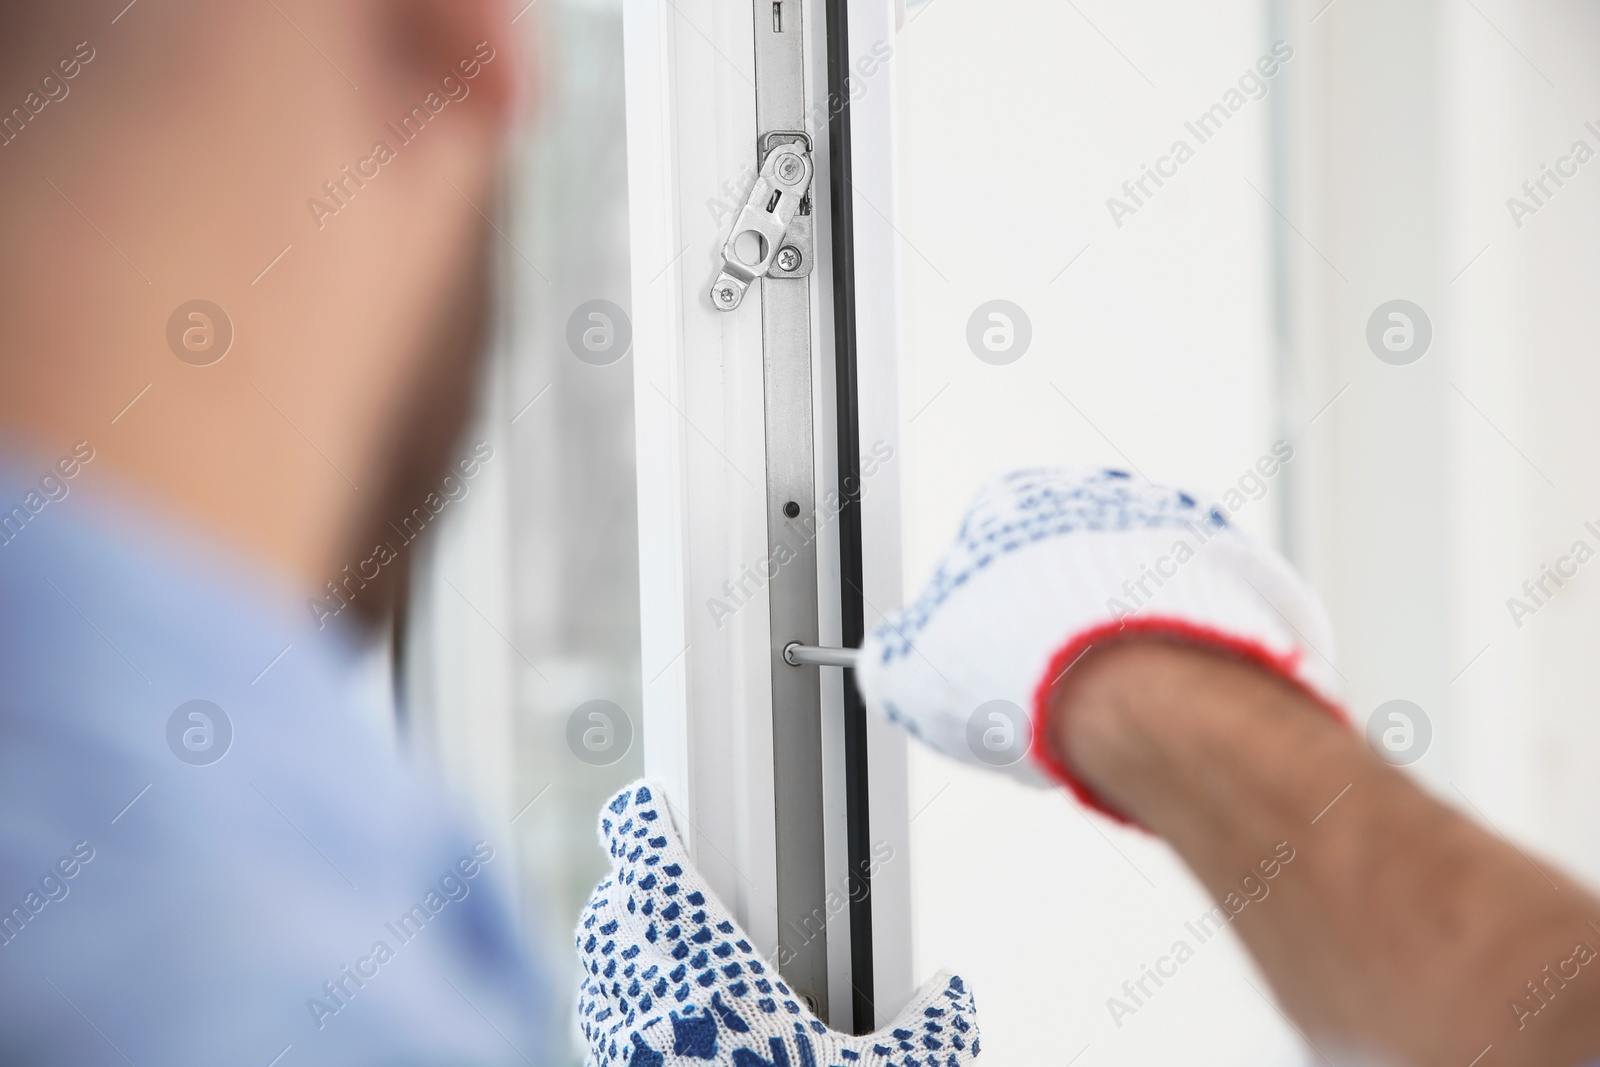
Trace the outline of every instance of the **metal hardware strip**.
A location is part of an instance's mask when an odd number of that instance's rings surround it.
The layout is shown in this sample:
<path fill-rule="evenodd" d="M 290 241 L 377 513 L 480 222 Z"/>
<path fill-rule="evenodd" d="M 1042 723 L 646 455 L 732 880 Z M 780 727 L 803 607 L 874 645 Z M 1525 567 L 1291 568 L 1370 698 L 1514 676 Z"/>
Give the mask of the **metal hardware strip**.
<path fill-rule="evenodd" d="M 821 1018 L 828 1016 L 828 951 L 820 676 L 811 666 L 853 667 L 864 630 L 852 202 L 850 167 L 847 14 L 844 0 L 826 0 L 830 170 L 839 491 L 844 504 L 839 523 L 842 649 L 817 648 L 818 608 L 809 281 L 815 249 L 810 190 L 815 176 L 810 135 L 804 131 L 806 107 L 802 0 L 754 0 L 758 174 L 722 249 L 723 265 L 708 295 L 721 312 L 736 311 L 757 279 L 761 284 L 769 558 L 778 563 L 769 581 L 779 970 Z M 843 682 L 843 727 L 853 1032 L 864 1033 L 874 1028 L 868 756 L 864 709 L 849 677 Z"/>
<path fill-rule="evenodd" d="M 778 921 L 780 972 L 823 1021 L 828 1019 L 828 959 L 820 673 L 794 668 L 783 657 L 787 645 L 818 643 L 818 601 L 809 280 L 811 254 L 808 193 L 782 232 L 805 232 L 804 244 L 768 239 L 763 258 L 774 267 L 761 277 L 769 558 L 781 562 L 769 583 Z M 756 106 L 763 172 L 777 155 L 773 179 L 781 183 L 794 166 L 794 150 L 804 142 L 805 183 L 811 182 L 810 141 L 804 136 L 806 104 L 802 0 L 754 0 Z M 783 277 L 787 261 L 798 269 Z M 737 222 L 730 243 L 739 239 Z"/>

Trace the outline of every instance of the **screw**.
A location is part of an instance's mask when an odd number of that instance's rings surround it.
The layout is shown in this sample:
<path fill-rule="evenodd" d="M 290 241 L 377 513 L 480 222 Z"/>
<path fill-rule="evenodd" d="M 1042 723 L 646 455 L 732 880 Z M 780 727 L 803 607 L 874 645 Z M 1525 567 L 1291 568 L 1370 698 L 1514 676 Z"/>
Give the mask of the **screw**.
<path fill-rule="evenodd" d="M 715 295 L 720 304 L 731 306 L 735 301 L 736 297 L 736 293 L 733 287 L 729 286 L 724 286 L 717 289 Z"/>
<path fill-rule="evenodd" d="M 799 180 L 805 170 L 798 155 L 787 153 L 779 161 L 776 168 L 776 176 L 786 184 L 791 184 Z"/>
<path fill-rule="evenodd" d="M 785 246 L 777 253 L 776 262 L 780 269 L 787 272 L 794 272 L 801 265 L 801 254 L 797 249 L 791 246 Z"/>

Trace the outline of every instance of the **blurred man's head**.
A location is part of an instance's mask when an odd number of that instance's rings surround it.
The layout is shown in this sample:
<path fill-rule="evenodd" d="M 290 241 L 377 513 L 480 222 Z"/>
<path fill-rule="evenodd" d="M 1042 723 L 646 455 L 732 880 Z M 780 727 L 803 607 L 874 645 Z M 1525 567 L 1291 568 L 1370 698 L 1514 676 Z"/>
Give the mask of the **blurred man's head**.
<path fill-rule="evenodd" d="M 91 442 L 96 479 L 137 495 L 160 512 L 250 555 L 308 595 L 368 554 L 385 519 L 410 512 L 444 472 L 468 407 L 486 291 L 484 273 L 499 149 L 519 81 L 509 6 L 501 0 L 248 0 L 95 0 L 82 4 L 0 2 L 0 382 L 0 450 L 46 465 L 80 441 Z"/>

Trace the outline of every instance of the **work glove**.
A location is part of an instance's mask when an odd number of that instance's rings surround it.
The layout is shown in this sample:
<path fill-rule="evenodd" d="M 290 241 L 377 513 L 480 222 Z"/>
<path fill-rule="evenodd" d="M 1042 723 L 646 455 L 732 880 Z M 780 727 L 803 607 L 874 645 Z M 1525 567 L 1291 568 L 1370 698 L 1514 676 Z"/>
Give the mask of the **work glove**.
<path fill-rule="evenodd" d="M 973 998 L 960 979 L 942 972 L 929 982 L 892 1025 L 872 1035 L 853 1037 L 828 1029 L 796 996 L 699 878 L 672 825 L 663 793 L 645 780 L 624 789 L 600 812 L 599 835 L 612 860 L 612 874 L 597 886 L 580 920 L 575 939 L 584 974 L 577 1009 L 588 1048 L 586 1067 L 664 1067 L 707 1063 L 737 1067 L 961 1067 L 978 1057 L 979 1043 Z"/>
<path fill-rule="evenodd" d="M 1055 690 L 1068 670 L 1092 646 L 1135 635 L 1165 635 L 1225 650 L 1287 678 L 1339 717 L 1329 623 L 1316 597 L 1284 560 L 1232 527 L 1221 509 L 1201 504 L 1189 493 L 1137 482 L 1121 470 L 1018 470 L 979 490 L 955 537 L 918 599 L 874 628 L 864 643 L 855 673 L 865 704 L 949 757 L 998 768 L 1031 785 L 1064 784 L 1085 803 L 1124 822 L 1041 743 Z"/>

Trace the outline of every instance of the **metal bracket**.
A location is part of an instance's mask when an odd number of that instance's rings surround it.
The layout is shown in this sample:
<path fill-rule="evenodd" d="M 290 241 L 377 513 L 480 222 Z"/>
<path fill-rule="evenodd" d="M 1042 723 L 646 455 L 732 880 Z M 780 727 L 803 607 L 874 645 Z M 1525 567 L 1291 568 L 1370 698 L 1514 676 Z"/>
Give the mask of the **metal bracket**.
<path fill-rule="evenodd" d="M 813 258 L 813 233 L 809 191 L 814 172 L 810 138 L 802 132 L 768 132 L 759 140 L 760 171 L 722 249 L 723 267 L 710 291 L 713 305 L 725 312 L 737 309 L 754 280 L 763 276 L 798 278 L 810 275 Z"/>

